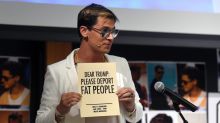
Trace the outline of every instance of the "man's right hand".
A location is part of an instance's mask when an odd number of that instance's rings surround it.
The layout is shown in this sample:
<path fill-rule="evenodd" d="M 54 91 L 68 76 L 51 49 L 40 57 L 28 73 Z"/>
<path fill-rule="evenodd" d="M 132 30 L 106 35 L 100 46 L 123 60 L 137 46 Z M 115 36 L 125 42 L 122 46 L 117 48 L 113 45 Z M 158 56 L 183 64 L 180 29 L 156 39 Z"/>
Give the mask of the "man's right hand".
<path fill-rule="evenodd" d="M 70 92 L 62 94 L 60 102 L 58 106 L 56 107 L 58 112 L 63 115 L 67 114 L 70 110 L 72 106 L 76 105 L 81 99 L 81 94 L 74 92 Z"/>

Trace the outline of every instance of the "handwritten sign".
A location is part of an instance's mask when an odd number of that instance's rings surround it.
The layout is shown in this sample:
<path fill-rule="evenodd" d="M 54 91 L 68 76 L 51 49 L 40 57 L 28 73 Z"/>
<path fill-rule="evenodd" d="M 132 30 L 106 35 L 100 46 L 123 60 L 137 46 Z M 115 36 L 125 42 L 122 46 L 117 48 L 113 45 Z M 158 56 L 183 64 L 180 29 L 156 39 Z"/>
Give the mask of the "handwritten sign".
<path fill-rule="evenodd" d="M 80 93 L 82 94 L 82 98 L 80 104 L 80 111 L 81 117 L 89 117 L 102 116 L 106 116 L 119 115 L 120 111 L 119 110 L 119 104 L 117 95 L 114 93 L 117 91 L 116 76 L 116 67 L 115 63 L 78 63 L 77 66 L 78 80 Z"/>

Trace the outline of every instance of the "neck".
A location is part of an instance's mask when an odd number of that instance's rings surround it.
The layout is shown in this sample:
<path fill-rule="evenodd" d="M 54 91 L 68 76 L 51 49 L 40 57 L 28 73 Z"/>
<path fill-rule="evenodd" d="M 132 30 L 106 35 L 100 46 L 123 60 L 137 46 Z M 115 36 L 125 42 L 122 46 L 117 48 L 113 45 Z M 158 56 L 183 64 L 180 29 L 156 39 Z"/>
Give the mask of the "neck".
<path fill-rule="evenodd" d="M 202 90 L 200 88 L 196 88 L 192 90 L 190 94 L 189 92 L 189 96 L 192 97 L 198 97 L 200 94 Z"/>
<path fill-rule="evenodd" d="M 79 49 L 79 50 L 75 52 L 74 58 L 76 63 L 87 63 L 91 62 L 89 63 L 96 62 L 106 62 L 107 60 L 104 54 L 90 52 L 86 52 Z"/>
<path fill-rule="evenodd" d="M 23 91 L 24 87 L 22 85 L 18 84 L 16 86 L 11 89 L 10 88 L 10 93 L 11 95 L 15 95 L 19 94 Z"/>

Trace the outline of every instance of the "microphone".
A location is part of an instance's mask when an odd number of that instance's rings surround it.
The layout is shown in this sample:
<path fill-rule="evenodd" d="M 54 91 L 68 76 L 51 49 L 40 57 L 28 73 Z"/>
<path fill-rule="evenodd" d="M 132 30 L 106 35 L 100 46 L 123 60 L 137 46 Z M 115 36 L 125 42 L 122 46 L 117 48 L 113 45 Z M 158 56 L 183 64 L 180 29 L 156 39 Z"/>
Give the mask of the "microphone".
<path fill-rule="evenodd" d="M 173 91 L 168 88 L 166 88 L 162 82 L 159 81 L 155 83 L 154 87 L 156 91 L 162 94 L 166 94 L 168 96 L 174 101 L 179 104 L 181 104 L 188 109 L 189 109 L 193 112 L 197 110 L 199 108 L 193 104 L 185 99 L 183 98 L 179 95 Z"/>

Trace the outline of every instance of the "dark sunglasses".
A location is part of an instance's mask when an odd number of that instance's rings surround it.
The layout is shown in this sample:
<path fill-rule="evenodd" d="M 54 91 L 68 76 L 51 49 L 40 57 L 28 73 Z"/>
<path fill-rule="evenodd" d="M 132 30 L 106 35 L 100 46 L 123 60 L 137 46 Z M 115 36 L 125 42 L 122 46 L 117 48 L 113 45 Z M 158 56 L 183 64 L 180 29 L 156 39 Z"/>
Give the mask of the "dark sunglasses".
<path fill-rule="evenodd" d="M 184 85 L 186 85 L 192 81 L 189 81 L 181 80 Z"/>
<path fill-rule="evenodd" d="M 157 71 L 157 73 L 162 74 L 165 72 L 163 71 Z"/>
<path fill-rule="evenodd" d="M 6 80 L 4 81 L 8 81 L 14 77 L 12 77 L 0 76 L 0 78 Z"/>

